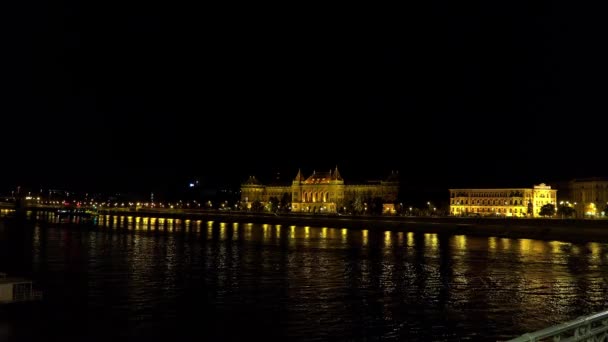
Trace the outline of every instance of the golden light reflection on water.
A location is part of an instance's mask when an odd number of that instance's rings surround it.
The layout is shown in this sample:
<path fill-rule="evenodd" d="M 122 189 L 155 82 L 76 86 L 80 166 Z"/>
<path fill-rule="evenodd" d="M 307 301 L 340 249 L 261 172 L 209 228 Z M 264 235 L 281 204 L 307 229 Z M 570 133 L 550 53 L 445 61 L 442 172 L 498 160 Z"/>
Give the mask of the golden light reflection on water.
<path fill-rule="evenodd" d="M 562 243 L 558 241 L 552 241 L 548 242 L 548 243 L 550 250 L 551 248 L 551 253 L 556 254 L 560 252 L 561 247 Z"/>
<path fill-rule="evenodd" d="M 214 221 L 207 221 L 207 239 L 212 239 L 213 233 L 213 225 Z"/>
<path fill-rule="evenodd" d="M 488 251 L 493 254 L 495 254 L 509 249 L 511 245 L 511 240 L 506 238 L 489 237 L 488 240 Z"/>
<path fill-rule="evenodd" d="M 533 259 L 540 255 L 546 255 L 544 254 L 552 255 L 561 253 L 562 249 L 566 248 L 570 249 L 570 253 L 579 253 L 578 247 L 569 243 L 553 241 L 549 242 L 544 241 L 540 240 L 524 239 L 519 239 L 520 252 L 520 256 L 525 259 Z"/>
<path fill-rule="evenodd" d="M 519 240 L 520 254 L 523 255 L 530 254 L 532 251 L 532 240 L 528 239 L 521 239 Z"/>
<path fill-rule="evenodd" d="M 275 225 L 275 232 L 277 239 L 280 239 L 281 235 L 282 226 L 280 224 L 276 224 L 278 225 Z"/>
<path fill-rule="evenodd" d="M 407 235 L 407 246 L 410 247 L 414 247 L 414 233 L 412 232 L 408 232 Z"/>
<path fill-rule="evenodd" d="M 251 223 L 246 223 L 245 226 L 244 239 L 247 240 L 251 240 L 252 236 L 252 230 L 253 224 Z"/>
<path fill-rule="evenodd" d="M 168 218 L 166 221 L 166 227 L 168 231 L 173 231 L 174 229 L 175 220 L 172 218 Z"/>
<path fill-rule="evenodd" d="M 573 244 L 568 242 L 490 237 L 486 238 L 460 235 L 447 238 L 443 235 L 375 230 L 332 227 L 291 226 L 282 233 L 282 225 L 230 223 L 205 221 L 209 237 L 215 234 L 213 243 L 204 242 L 204 248 L 198 248 L 198 253 L 209 253 L 200 263 L 203 268 L 206 261 L 210 269 L 222 269 L 222 273 L 217 273 L 217 285 L 223 284 L 228 288 L 242 278 L 238 273 L 225 271 L 240 264 L 236 259 L 249 257 L 251 261 L 261 260 L 267 264 L 265 270 L 269 270 L 270 260 L 275 257 L 267 250 L 246 256 L 243 248 L 246 244 L 215 243 L 218 236 L 223 240 L 250 239 L 278 242 L 283 233 L 284 243 L 333 249 L 319 256 L 319 248 L 290 249 L 290 256 L 273 263 L 292 272 L 305 273 L 303 295 L 309 295 L 317 285 L 325 285 L 327 291 L 343 285 L 345 276 L 352 277 L 352 286 L 376 286 L 389 297 L 395 292 L 403 292 L 390 300 L 402 300 L 409 296 L 432 303 L 447 299 L 456 306 L 487 305 L 488 311 L 509 304 L 517 311 L 524 311 L 528 308 L 540 308 L 565 312 L 590 302 L 597 306 L 606 301 L 606 280 L 604 264 L 608 263 L 607 245 L 602 243 Z M 144 269 L 144 262 L 150 262 L 142 248 L 144 243 L 151 247 L 168 241 L 168 262 L 178 264 L 185 259 L 185 248 L 195 249 L 192 244 L 175 243 L 182 235 L 160 236 L 141 234 L 124 234 L 123 238 L 116 240 L 117 234 L 97 234 L 97 244 L 113 244 L 110 240 L 127 242 L 120 246 L 131 246 L 137 269 Z M 157 219 L 148 217 L 100 215 L 97 226 L 139 230 L 146 229 L 157 220 L 168 230 L 193 230 L 195 225 L 205 233 L 205 225 L 202 220 Z M 41 243 L 46 233 L 36 226 L 33 235 L 33 262 L 39 263 Z M 353 253 L 346 269 L 342 253 L 334 253 L 334 249 L 349 249 L 353 247 L 367 247 L 363 253 Z M 319 274 L 329 270 L 332 277 L 324 284 L 320 280 Z M 74 238 L 67 229 L 60 232 L 66 241 Z M 98 253 L 108 246 L 90 246 Z M 393 311 L 385 308 L 384 317 L 391 317 Z M 46 215 L 47 219 L 56 219 L 53 213 Z M 379 260 L 377 251 L 382 251 L 383 257 Z M 406 245 L 416 248 L 397 248 Z M 333 260 L 337 254 L 340 259 Z M 163 255 L 162 264 L 166 262 Z"/>
<path fill-rule="evenodd" d="M 227 233 L 226 224 L 225 222 L 221 222 L 219 223 L 220 235 L 220 240 L 222 241 L 226 240 Z"/>
<path fill-rule="evenodd" d="M 384 234 L 384 246 L 386 247 L 390 247 L 392 244 L 392 236 L 391 231 L 385 231 Z"/>
<path fill-rule="evenodd" d="M 467 237 L 464 235 L 458 235 L 454 237 L 455 246 L 459 249 L 463 250 L 466 249 L 467 245 Z"/>
<path fill-rule="evenodd" d="M 424 242 L 426 247 L 428 247 L 432 250 L 436 250 L 438 247 L 438 239 L 437 234 L 424 233 Z"/>
<path fill-rule="evenodd" d="M 232 236 L 232 240 L 238 240 L 239 234 L 239 224 L 238 222 L 234 222 L 232 225 L 232 231 L 233 229 Z"/>
<path fill-rule="evenodd" d="M 602 250 L 601 244 L 596 242 L 589 242 L 587 245 L 587 246 L 593 255 L 597 255 L 601 254 Z"/>
<path fill-rule="evenodd" d="M 507 238 L 501 238 L 500 241 L 503 247 L 503 249 L 510 249 L 511 244 L 511 240 Z"/>
<path fill-rule="evenodd" d="M 271 225 L 265 224 L 262 225 L 263 233 L 263 240 L 266 242 L 270 240 L 271 233 L 270 226 Z"/>

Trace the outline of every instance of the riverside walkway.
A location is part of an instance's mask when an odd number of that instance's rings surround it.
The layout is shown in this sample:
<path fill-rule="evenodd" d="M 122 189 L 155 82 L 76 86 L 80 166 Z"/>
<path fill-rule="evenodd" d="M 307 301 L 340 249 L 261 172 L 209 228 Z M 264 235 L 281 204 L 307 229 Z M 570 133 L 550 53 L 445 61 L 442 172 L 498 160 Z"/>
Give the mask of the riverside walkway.
<path fill-rule="evenodd" d="M 406 231 L 429 233 L 445 233 L 459 235 L 493 236 L 497 237 L 588 242 L 586 241 L 608 242 L 608 219 L 582 219 L 471 217 L 409 216 L 381 215 L 349 215 L 327 214 L 285 213 L 278 214 L 230 210 L 149 208 L 122 207 L 97 209 L 97 215 L 153 217 L 205 220 L 220 220 L 226 222 L 240 222 L 293 225 L 300 226 L 315 226 L 338 227 L 356 229 L 376 229 Z M 23 209 L 30 212 L 57 211 L 58 207 L 45 205 L 47 206 L 29 206 Z"/>

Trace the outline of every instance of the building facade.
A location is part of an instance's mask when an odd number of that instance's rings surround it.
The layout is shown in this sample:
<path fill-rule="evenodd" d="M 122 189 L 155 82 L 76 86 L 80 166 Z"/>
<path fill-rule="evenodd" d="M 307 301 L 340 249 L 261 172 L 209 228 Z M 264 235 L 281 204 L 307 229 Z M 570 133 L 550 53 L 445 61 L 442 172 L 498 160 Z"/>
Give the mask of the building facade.
<path fill-rule="evenodd" d="M 278 186 L 264 185 L 252 176 L 241 185 L 241 201 L 245 207 L 251 208 L 251 203 L 258 201 L 265 204 L 273 197 L 280 199 L 287 194 L 291 198 L 291 212 L 330 213 L 337 213 L 345 203 L 359 199 L 381 198 L 383 202 L 383 212 L 394 212 L 394 202 L 398 198 L 399 186 L 398 174 L 394 172 L 385 180 L 379 181 L 369 181 L 364 184 L 346 184 L 337 168 L 328 172 L 314 172 L 306 178 L 300 170 L 289 185 Z"/>
<path fill-rule="evenodd" d="M 449 189 L 450 195 L 450 215 L 457 216 L 493 216 L 516 217 L 539 217 L 540 209 L 546 204 L 552 204 L 557 208 L 557 190 L 543 183 L 532 188 L 513 188 L 491 189 Z"/>
<path fill-rule="evenodd" d="M 568 182 L 567 194 L 566 197 L 559 197 L 566 199 L 568 204 L 573 206 L 576 212 L 576 216 L 579 218 L 585 218 L 606 217 L 606 212 L 605 211 L 608 205 L 608 178 L 594 177 L 592 178 L 587 178 L 575 179 Z"/>

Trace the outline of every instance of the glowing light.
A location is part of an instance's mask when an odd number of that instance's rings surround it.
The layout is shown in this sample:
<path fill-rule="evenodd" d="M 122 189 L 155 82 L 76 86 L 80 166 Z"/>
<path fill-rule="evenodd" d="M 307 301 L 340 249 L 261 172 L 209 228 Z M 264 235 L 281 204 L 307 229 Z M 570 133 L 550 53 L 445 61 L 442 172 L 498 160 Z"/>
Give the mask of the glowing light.
<path fill-rule="evenodd" d="M 433 249 L 437 249 L 438 247 L 438 241 L 437 234 L 430 234 L 428 233 L 424 235 L 425 239 L 425 246 L 431 247 Z"/>
<path fill-rule="evenodd" d="M 466 236 L 464 235 L 459 235 L 455 236 L 455 243 L 457 248 L 462 249 L 466 249 Z"/>
<path fill-rule="evenodd" d="M 392 236 L 390 231 L 385 231 L 384 234 L 384 245 L 388 247 L 392 245 Z"/>
<path fill-rule="evenodd" d="M 233 225 L 233 231 L 232 240 L 238 240 L 238 226 L 239 226 L 237 222 L 234 222 Z"/>
<path fill-rule="evenodd" d="M 491 251 L 495 251 L 497 247 L 497 244 L 496 237 L 490 237 L 488 240 L 489 244 L 489 248 Z"/>
<path fill-rule="evenodd" d="M 414 246 L 414 236 L 413 232 L 408 232 L 407 235 L 407 246 L 412 247 Z"/>

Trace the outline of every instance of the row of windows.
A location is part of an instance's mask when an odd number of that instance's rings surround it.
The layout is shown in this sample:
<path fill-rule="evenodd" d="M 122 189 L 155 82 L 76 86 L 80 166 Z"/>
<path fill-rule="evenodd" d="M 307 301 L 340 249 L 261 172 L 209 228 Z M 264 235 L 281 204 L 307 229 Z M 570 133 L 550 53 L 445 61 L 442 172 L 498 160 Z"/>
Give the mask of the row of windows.
<path fill-rule="evenodd" d="M 456 207 L 458 208 L 453 208 L 452 213 L 470 213 L 468 212 L 475 213 L 488 213 L 492 212 L 505 213 L 525 213 L 525 209 L 519 208 L 471 208 L 469 211 L 469 208 L 460 208 Z"/>
<path fill-rule="evenodd" d="M 481 200 L 477 199 L 479 200 L 471 200 L 470 203 L 472 205 L 504 205 L 518 205 L 523 205 L 524 201 L 520 199 L 521 200 L 506 200 L 508 201 L 500 200 Z M 456 204 L 457 205 L 469 205 L 469 200 L 463 200 L 459 201 L 459 200 L 452 199 L 451 202 L 452 205 Z"/>
<path fill-rule="evenodd" d="M 452 193 L 452 197 L 507 197 L 523 197 L 523 193 L 520 191 L 512 191 L 508 192 L 480 192 L 468 193 L 466 192 Z"/>
<path fill-rule="evenodd" d="M 475 197 L 485 198 L 492 197 L 504 198 L 519 197 L 524 197 L 524 193 L 520 191 L 512 191 L 508 192 L 499 192 L 477 193 L 478 192 L 472 193 L 460 192 L 451 194 L 451 197 L 455 198 L 460 197 L 466 197 L 464 198 Z M 556 194 L 555 192 L 544 193 L 540 193 L 536 192 L 536 197 L 549 198 L 555 198 Z M 526 197 L 534 196 L 531 192 L 526 193 Z"/>
<path fill-rule="evenodd" d="M 333 198 L 333 193 L 331 193 L 331 197 L 329 192 L 304 192 L 301 194 L 302 202 L 328 202 L 330 199 L 330 197 Z"/>

